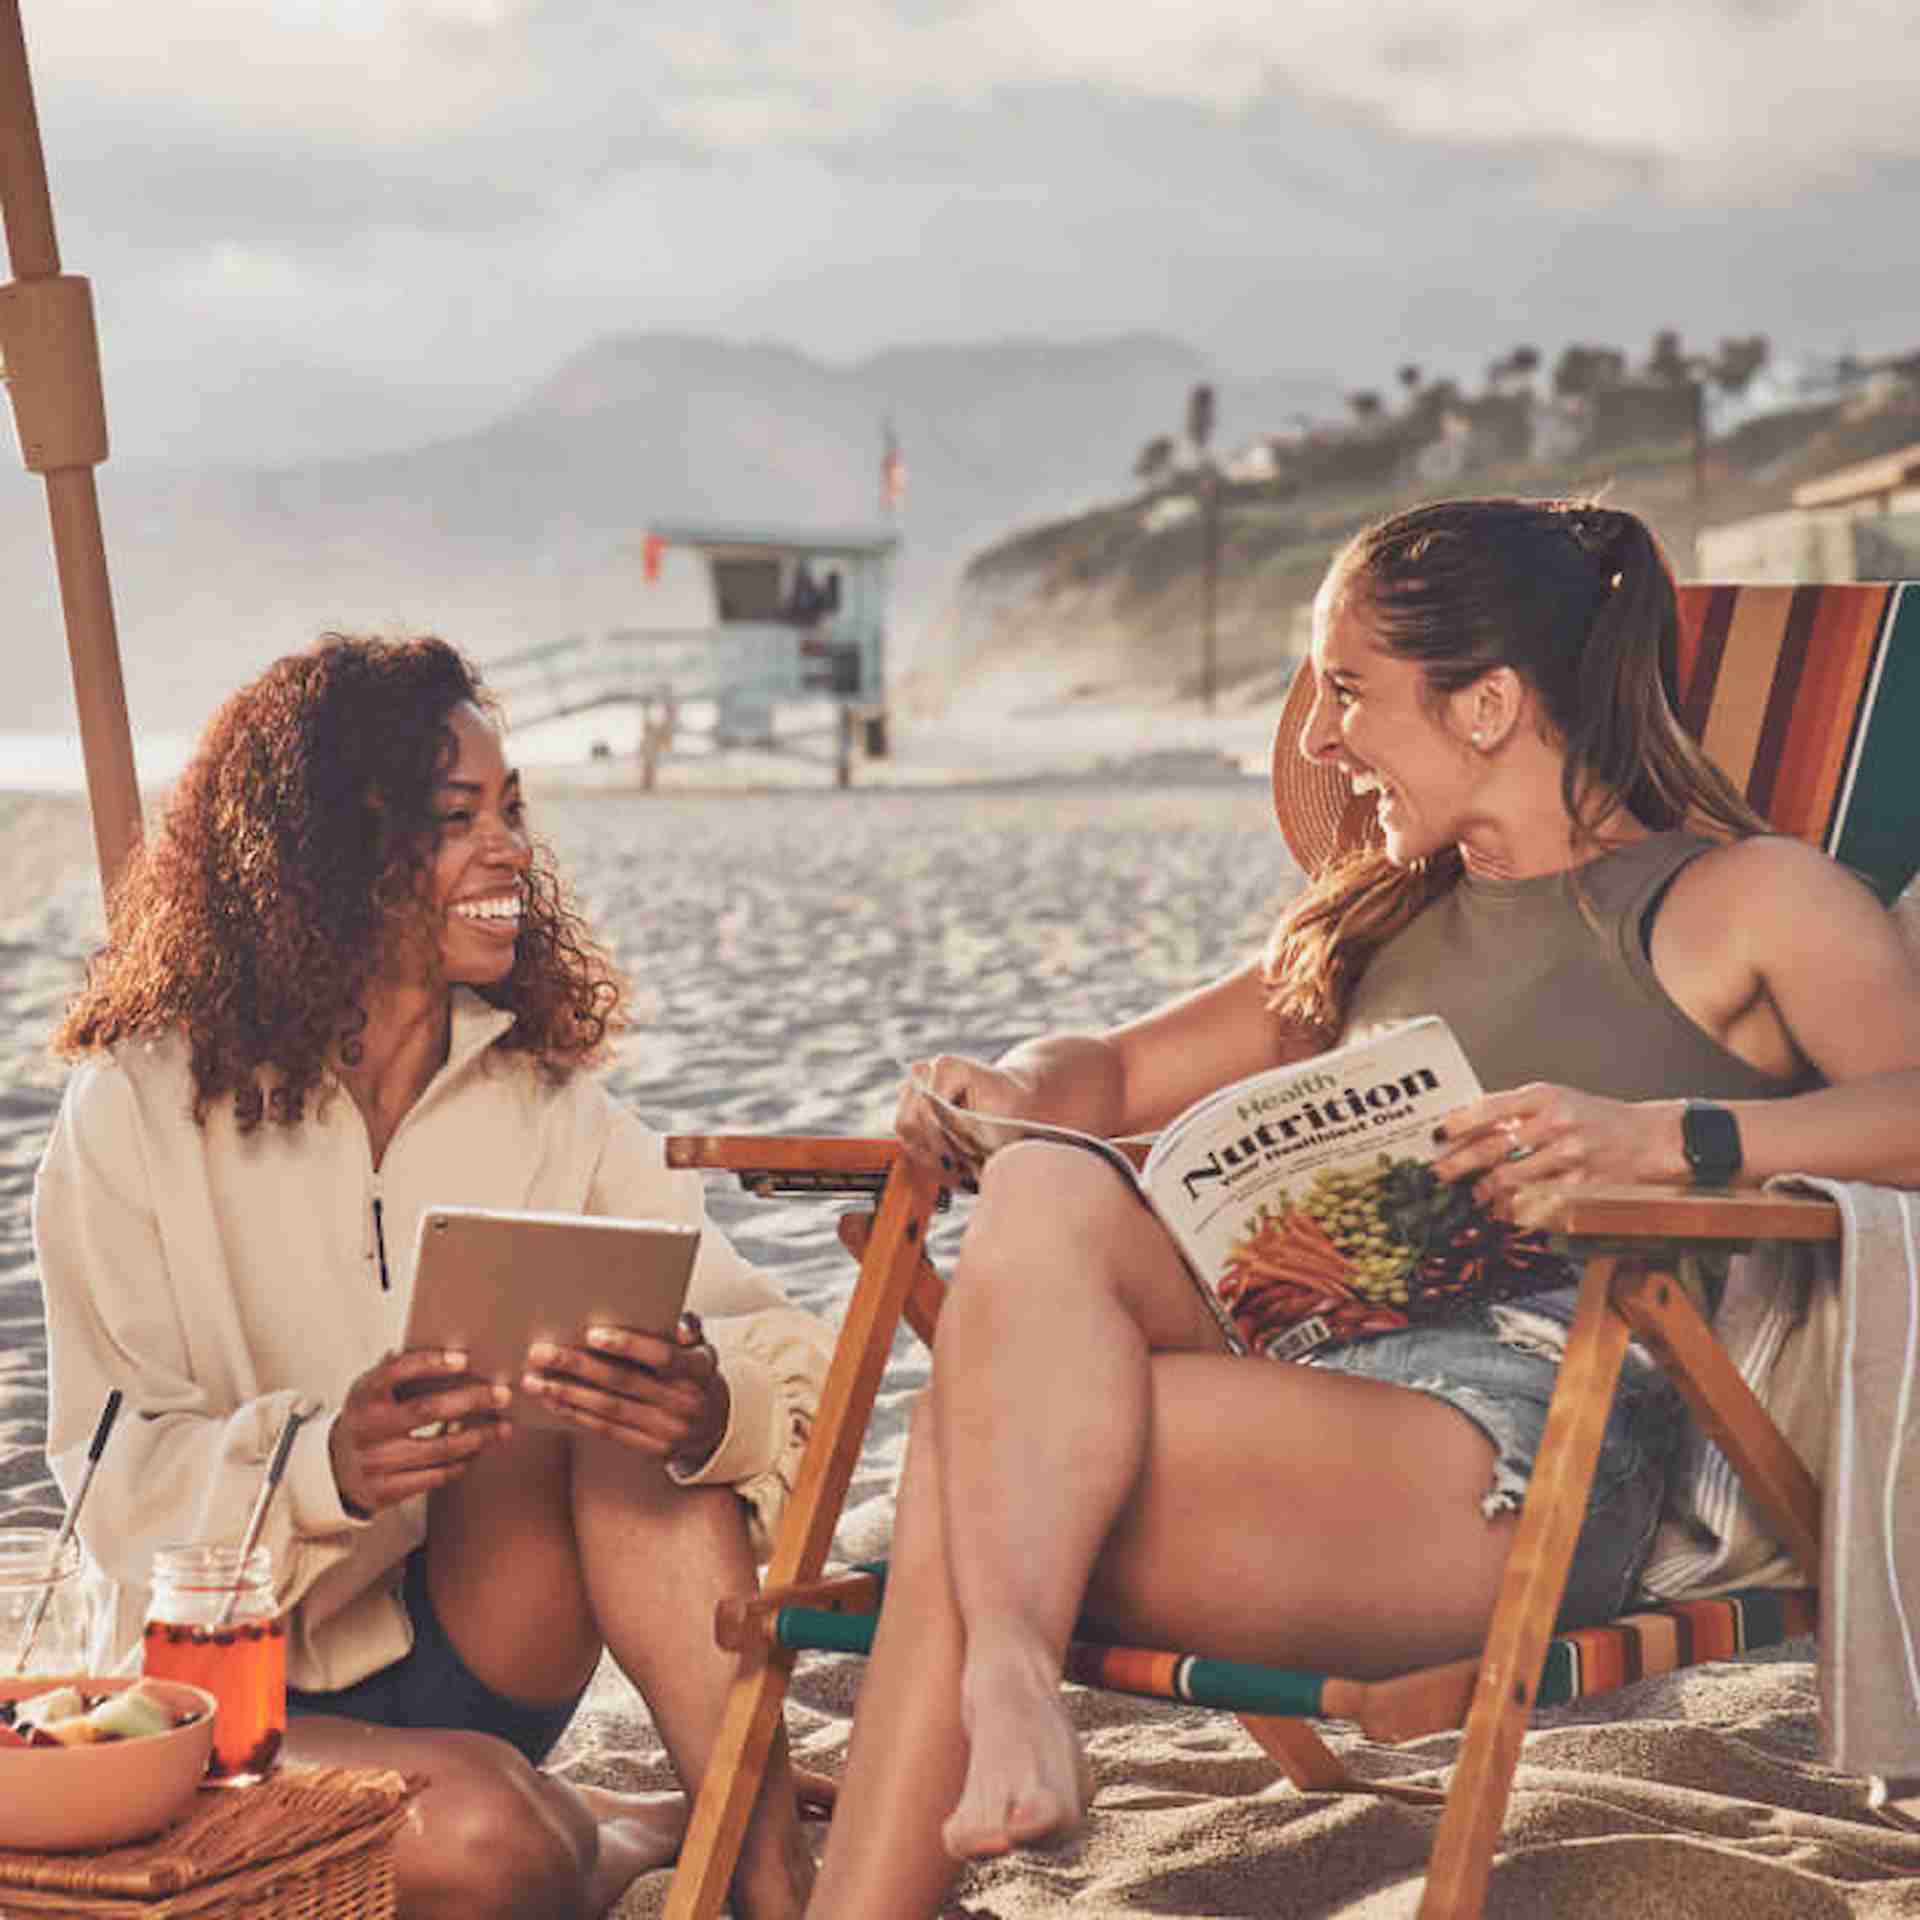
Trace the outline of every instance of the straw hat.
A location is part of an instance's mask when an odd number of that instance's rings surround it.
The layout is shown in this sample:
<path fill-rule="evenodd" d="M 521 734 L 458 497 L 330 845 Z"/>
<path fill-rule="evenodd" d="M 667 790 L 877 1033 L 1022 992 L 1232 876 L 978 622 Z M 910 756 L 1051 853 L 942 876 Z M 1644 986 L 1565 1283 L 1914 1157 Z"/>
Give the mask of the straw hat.
<path fill-rule="evenodd" d="M 1376 794 L 1355 793 L 1346 775 L 1324 762 L 1306 758 L 1299 746 L 1314 699 L 1314 680 L 1311 662 L 1304 659 L 1295 673 L 1274 734 L 1271 768 L 1274 809 L 1281 833 L 1298 867 L 1311 880 L 1332 860 L 1384 841 L 1377 822 Z"/>

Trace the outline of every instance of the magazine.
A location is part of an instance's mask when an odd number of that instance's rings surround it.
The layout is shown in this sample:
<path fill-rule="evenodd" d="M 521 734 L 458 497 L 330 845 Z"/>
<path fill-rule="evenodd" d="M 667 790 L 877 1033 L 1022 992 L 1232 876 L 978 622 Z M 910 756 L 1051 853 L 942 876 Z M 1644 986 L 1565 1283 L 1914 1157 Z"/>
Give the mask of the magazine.
<path fill-rule="evenodd" d="M 1329 1346 L 1450 1317 L 1465 1306 L 1576 1284 L 1574 1267 L 1540 1232 L 1524 1231 L 1494 1217 L 1474 1200 L 1470 1186 L 1442 1181 L 1432 1171 L 1434 1122 L 1483 1091 L 1463 1051 L 1444 1020 L 1423 1016 L 1311 1058 L 1260 1072 L 1205 1097 L 1172 1121 L 1138 1157 L 1125 1144 L 1056 1124 L 980 1114 L 923 1089 L 955 1148 L 974 1164 L 1014 1138 L 1051 1138 L 1092 1151 L 1114 1166 L 1167 1228 L 1215 1319 L 1235 1350 L 1297 1360 Z"/>

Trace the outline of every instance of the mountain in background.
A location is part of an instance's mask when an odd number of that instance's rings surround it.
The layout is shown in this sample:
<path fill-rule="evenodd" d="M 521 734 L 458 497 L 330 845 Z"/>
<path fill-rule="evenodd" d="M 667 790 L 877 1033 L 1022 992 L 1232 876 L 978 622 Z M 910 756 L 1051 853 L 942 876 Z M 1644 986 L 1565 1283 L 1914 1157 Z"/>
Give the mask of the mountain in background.
<path fill-rule="evenodd" d="M 489 425 L 396 452 L 265 466 L 102 467 L 100 487 L 131 710 L 138 729 L 191 729 L 240 679 L 326 630 L 439 630 L 484 660 L 569 633 L 613 624 L 672 625 L 705 619 L 704 590 L 684 568 L 653 589 L 641 584 L 638 547 L 648 519 L 701 517 L 834 527 L 877 520 L 883 431 L 890 420 L 907 467 L 893 630 L 898 664 L 924 663 L 927 637 L 969 556 L 1022 524 L 1071 514 L 1119 490 L 1143 441 L 1178 427 L 1195 382 L 1216 379 L 1223 435 L 1251 432 L 1301 410 L 1338 405 L 1330 382 L 1220 382 L 1195 352 L 1164 336 L 1134 335 L 1081 343 L 1010 342 L 895 349 L 837 368 L 780 345 L 641 333 L 597 342 Z M 0 538 L 14 666 L 8 729 L 67 730 L 71 701 L 40 486 L 24 473 L 0 490 Z"/>

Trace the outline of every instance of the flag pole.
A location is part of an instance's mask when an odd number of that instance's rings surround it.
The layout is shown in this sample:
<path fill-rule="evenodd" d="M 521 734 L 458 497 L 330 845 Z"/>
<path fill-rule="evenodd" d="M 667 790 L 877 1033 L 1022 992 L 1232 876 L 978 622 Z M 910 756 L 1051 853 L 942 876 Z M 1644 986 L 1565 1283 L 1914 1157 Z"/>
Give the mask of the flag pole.
<path fill-rule="evenodd" d="M 18 0 L 0 0 L 0 201 L 13 279 L 0 285 L 0 347 L 23 463 L 44 480 L 67 637 L 97 859 L 103 891 L 107 894 L 141 837 L 141 810 L 94 472 L 109 452 L 91 290 L 84 277 L 62 274 Z"/>

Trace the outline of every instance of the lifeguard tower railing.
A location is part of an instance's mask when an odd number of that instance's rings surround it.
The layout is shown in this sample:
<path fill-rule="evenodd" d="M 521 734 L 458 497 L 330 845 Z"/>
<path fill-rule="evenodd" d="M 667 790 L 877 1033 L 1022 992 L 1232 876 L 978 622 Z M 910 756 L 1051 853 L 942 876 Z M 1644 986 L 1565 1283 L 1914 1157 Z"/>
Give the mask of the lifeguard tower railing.
<path fill-rule="evenodd" d="M 638 712 L 640 780 L 653 786 L 661 763 L 675 755 L 746 749 L 830 766 L 839 785 L 850 784 L 856 754 L 878 758 L 887 752 L 885 646 L 891 564 L 899 536 L 890 529 L 812 530 L 719 523 L 657 522 L 646 532 L 643 567 L 648 580 L 658 578 L 667 551 L 686 548 L 701 557 L 711 595 L 712 625 L 696 628 L 619 627 L 565 638 L 486 663 L 487 678 L 517 729 L 612 706 Z"/>

